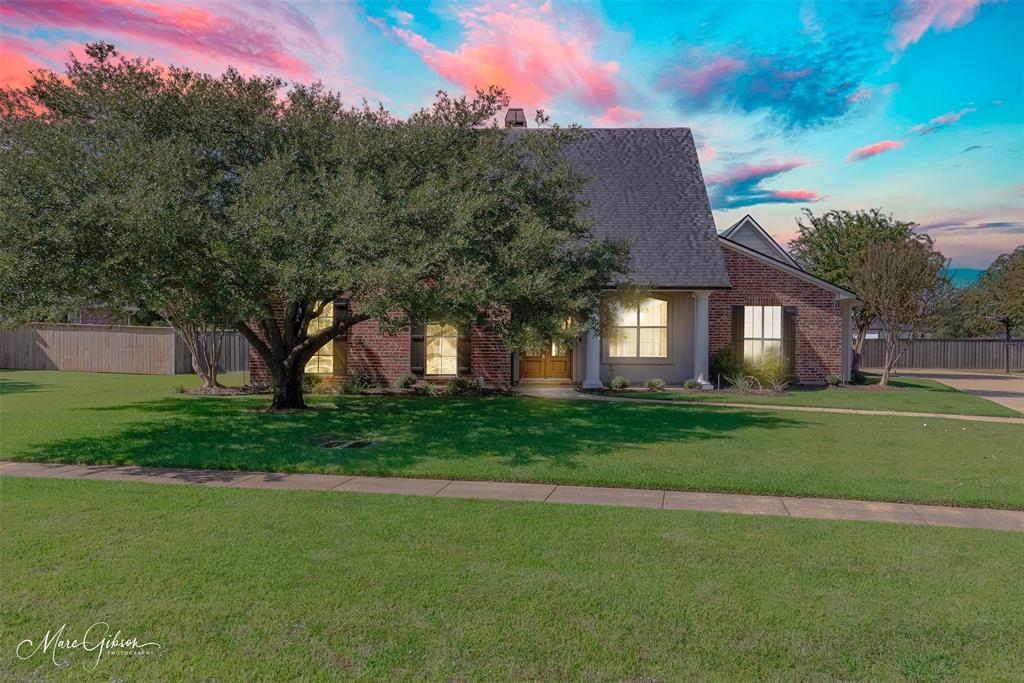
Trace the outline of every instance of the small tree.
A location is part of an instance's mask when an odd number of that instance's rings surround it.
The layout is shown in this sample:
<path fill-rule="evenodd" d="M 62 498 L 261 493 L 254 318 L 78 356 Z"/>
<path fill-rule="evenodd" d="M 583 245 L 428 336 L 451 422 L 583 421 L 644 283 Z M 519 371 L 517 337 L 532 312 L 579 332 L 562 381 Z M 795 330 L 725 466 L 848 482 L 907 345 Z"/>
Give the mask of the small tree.
<path fill-rule="evenodd" d="M 1003 333 L 1006 345 L 1005 349 L 1006 373 L 1010 373 L 1010 346 L 1015 329 L 1024 325 L 1024 245 L 1020 245 L 1013 252 L 1000 255 L 982 275 L 971 291 L 975 314 L 974 318 L 976 327 L 982 329 L 995 327 Z"/>
<path fill-rule="evenodd" d="M 915 336 L 933 319 L 949 292 L 950 282 L 944 273 L 946 262 L 942 255 L 934 249 L 932 241 L 928 236 L 917 236 L 912 239 L 882 242 L 869 246 L 858 262 L 854 277 L 854 284 L 867 312 L 879 320 L 885 333 L 883 370 L 880 384 L 887 386 L 892 369 Z"/>
<path fill-rule="evenodd" d="M 853 211 L 835 210 L 817 216 L 807 209 L 803 209 L 804 217 L 808 222 L 797 219 L 798 237 L 789 244 L 792 255 L 802 266 L 815 275 L 843 287 L 859 292 L 854 283 L 858 264 L 864 257 L 870 247 L 881 242 L 904 240 L 912 237 L 916 223 L 898 220 L 878 209 Z M 874 316 L 865 306 L 858 306 L 853 310 L 854 332 L 851 372 L 859 372 L 864 341 Z"/>

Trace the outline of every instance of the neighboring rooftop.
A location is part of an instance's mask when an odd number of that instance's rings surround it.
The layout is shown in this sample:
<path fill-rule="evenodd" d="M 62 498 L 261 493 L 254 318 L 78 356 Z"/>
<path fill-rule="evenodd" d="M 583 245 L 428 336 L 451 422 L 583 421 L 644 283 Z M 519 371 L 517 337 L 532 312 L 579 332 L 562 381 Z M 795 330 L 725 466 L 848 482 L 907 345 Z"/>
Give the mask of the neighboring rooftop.
<path fill-rule="evenodd" d="M 720 234 L 722 236 L 732 241 L 743 245 L 759 253 L 784 262 L 794 267 L 800 267 L 788 252 L 780 245 L 748 214 Z"/>

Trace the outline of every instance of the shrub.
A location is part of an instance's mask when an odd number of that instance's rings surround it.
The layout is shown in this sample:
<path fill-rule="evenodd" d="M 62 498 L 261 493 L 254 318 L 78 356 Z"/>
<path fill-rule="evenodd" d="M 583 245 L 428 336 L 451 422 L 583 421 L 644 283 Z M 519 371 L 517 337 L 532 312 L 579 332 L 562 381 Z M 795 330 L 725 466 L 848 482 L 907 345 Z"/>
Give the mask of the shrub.
<path fill-rule="evenodd" d="M 837 386 L 842 384 L 842 380 L 839 376 L 833 375 L 827 375 L 825 378 L 825 384 L 832 386 Z"/>
<path fill-rule="evenodd" d="M 685 380 L 683 387 L 687 389 L 701 389 L 702 385 L 699 381 L 693 378 Z"/>
<path fill-rule="evenodd" d="M 440 393 L 438 388 L 435 384 L 427 382 L 423 384 L 418 384 L 413 387 L 416 394 L 423 396 L 436 396 Z"/>
<path fill-rule="evenodd" d="M 311 394 L 318 395 L 333 395 L 339 392 L 340 386 L 335 382 L 326 380 L 326 378 L 320 377 L 316 377 L 309 390 Z"/>
<path fill-rule="evenodd" d="M 615 376 L 610 379 L 609 383 L 609 387 L 614 390 L 624 390 L 630 386 L 630 382 L 625 377 L 619 376 Z"/>
<path fill-rule="evenodd" d="M 781 354 L 774 352 L 768 352 L 763 355 L 761 366 L 752 373 L 762 386 L 766 386 L 778 391 L 784 390 L 787 383 L 786 378 L 789 373 L 788 366 Z M 776 390 L 775 387 L 782 387 Z"/>
<path fill-rule="evenodd" d="M 709 365 L 710 376 L 712 379 L 737 377 L 735 376 L 750 374 L 750 368 L 744 363 L 742 359 L 737 357 L 732 346 L 726 346 L 721 349 L 711 361 Z"/>
<path fill-rule="evenodd" d="M 761 388 L 760 381 L 754 376 L 741 373 L 726 378 L 727 383 L 734 388 L 742 392 L 752 392 Z"/>
<path fill-rule="evenodd" d="M 665 381 L 659 378 L 652 378 L 646 381 L 646 385 L 647 389 L 651 391 L 658 392 L 663 391 L 666 385 Z"/>
<path fill-rule="evenodd" d="M 859 371 L 851 374 L 850 384 L 857 385 L 862 385 L 867 384 L 867 376 L 863 373 Z"/>
<path fill-rule="evenodd" d="M 348 378 L 348 382 L 355 391 L 360 392 L 372 387 L 375 383 L 372 377 L 365 373 L 354 373 Z"/>
<path fill-rule="evenodd" d="M 327 378 L 321 375 L 313 374 L 304 374 L 303 379 L 303 383 L 304 391 L 316 395 L 327 395 L 336 393 L 336 386 L 332 383 L 327 381 Z"/>
<path fill-rule="evenodd" d="M 398 378 L 396 385 L 402 389 L 408 389 L 413 387 L 417 382 L 417 376 L 412 373 L 407 373 Z"/>
<path fill-rule="evenodd" d="M 188 390 L 187 389 L 183 384 L 179 384 L 174 388 L 174 392 L 177 393 L 184 393 Z"/>
<path fill-rule="evenodd" d="M 476 394 L 479 388 L 476 382 L 468 378 L 460 377 L 455 377 L 447 381 L 446 391 L 448 395 L 455 396 Z"/>

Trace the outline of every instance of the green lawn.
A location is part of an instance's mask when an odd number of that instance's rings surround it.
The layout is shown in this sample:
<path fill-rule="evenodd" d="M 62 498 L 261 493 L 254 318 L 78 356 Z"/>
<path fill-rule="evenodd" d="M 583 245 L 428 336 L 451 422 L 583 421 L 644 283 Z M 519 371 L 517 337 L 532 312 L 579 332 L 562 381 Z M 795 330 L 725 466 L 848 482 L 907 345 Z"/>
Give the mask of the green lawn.
<path fill-rule="evenodd" d="M 1019 412 L 978 396 L 965 393 L 934 380 L 910 377 L 892 379 L 889 388 L 878 387 L 878 376 L 868 376 L 869 384 L 864 386 L 832 387 L 800 387 L 779 395 L 763 395 L 722 392 L 692 392 L 672 391 L 660 392 L 640 391 L 618 392 L 613 395 L 642 399 L 674 400 L 700 402 L 723 402 L 859 409 L 970 415 L 1021 417 Z"/>
<path fill-rule="evenodd" d="M 0 478 L 0 573 L 4 582 L 0 597 L 0 678 L 14 680 L 495 680 L 617 680 L 1018 681 L 1024 668 L 1024 582 L 1019 580 L 1024 534 L 881 524 L 766 518 L 684 512 L 308 492 L 216 489 L 163 485 L 5 478 Z M 67 625 L 67 635 L 76 636 L 101 619 L 117 630 L 163 646 L 150 656 L 104 655 L 95 671 L 83 653 L 58 656 L 62 669 L 39 656 L 20 662 L 12 655 L 18 642 Z"/>
<path fill-rule="evenodd" d="M 268 404 L 268 397 L 186 397 L 173 394 L 173 386 L 194 378 L 24 371 L 0 373 L 0 458 L 26 460 L 525 481 L 942 503 L 1024 509 L 1024 426 L 934 419 L 743 410 L 700 405 L 659 405 L 641 401 L 620 403 L 519 398 L 311 397 L 317 410 L 270 415 L 255 409 Z M 329 440 L 367 439 L 375 443 L 365 449 L 329 449 L 319 445 Z"/>

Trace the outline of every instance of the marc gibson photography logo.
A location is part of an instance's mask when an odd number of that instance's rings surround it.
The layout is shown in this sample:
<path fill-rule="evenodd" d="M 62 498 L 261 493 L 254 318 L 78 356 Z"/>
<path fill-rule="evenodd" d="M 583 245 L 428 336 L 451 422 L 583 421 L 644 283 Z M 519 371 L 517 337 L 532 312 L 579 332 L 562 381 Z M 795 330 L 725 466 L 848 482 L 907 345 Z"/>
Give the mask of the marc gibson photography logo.
<path fill-rule="evenodd" d="M 119 629 L 111 635 L 111 627 L 107 622 L 99 621 L 89 627 L 80 638 L 71 638 L 66 635 L 67 623 L 63 624 L 57 631 L 48 631 L 40 640 L 26 639 L 21 641 L 16 648 L 16 656 L 22 660 L 48 655 L 55 666 L 65 666 L 65 656 L 78 650 L 95 656 L 90 667 L 87 661 L 83 667 L 91 671 L 96 669 L 105 654 L 122 656 L 131 655 L 151 655 L 162 647 L 158 642 L 140 642 L 137 637 L 124 637 Z"/>

